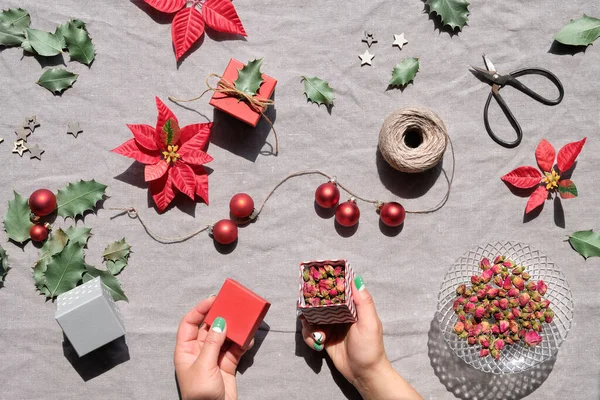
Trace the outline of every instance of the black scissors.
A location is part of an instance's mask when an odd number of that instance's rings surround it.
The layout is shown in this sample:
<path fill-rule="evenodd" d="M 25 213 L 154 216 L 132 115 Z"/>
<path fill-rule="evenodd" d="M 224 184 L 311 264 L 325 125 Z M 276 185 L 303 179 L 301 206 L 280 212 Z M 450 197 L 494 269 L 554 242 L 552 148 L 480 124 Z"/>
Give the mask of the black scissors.
<path fill-rule="evenodd" d="M 502 75 L 497 72 L 490 59 L 484 53 L 483 57 L 486 69 L 484 69 L 472 66 L 472 72 L 488 81 L 492 86 L 492 88 L 484 108 L 484 121 L 486 129 L 491 138 L 497 143 L 508 148 L 513 148 L 519 145 L 522 139 L 522 129 L 502 97 L 499 92 L 502 87 L 509 85 L 526 94 L 541 103 L 552 106 L 559 104 L 563 100 L 564 90 L 560 81 L 554 74 L 547 70 L 539 68 L 525 68 L 514 71 L 506 75 Z M 494 97 L 508 119 L 517 134 L 517 139 L 511 142 L 504 141 L 494 134 L 490 127 L 488 119 L 488 111 L 492 96 Z M 537 75 L 541 75 L 549 79 L 557 88 L 559 92 L 558 98 L 553 100 L 549 100 L 530 89 L 519 81 L 517 77 L 532 74 Z"/>

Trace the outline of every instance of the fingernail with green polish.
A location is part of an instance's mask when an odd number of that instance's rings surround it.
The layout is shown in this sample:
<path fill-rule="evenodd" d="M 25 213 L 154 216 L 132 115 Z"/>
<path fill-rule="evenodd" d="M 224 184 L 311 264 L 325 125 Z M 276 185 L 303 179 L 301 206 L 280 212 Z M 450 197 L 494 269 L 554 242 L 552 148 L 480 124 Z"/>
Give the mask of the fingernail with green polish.
<path fill-rule="evenodd" d="M 226 323 L 225 319 L 221 317 L 216 317 L 211 327 L 212 330 L 216 332 L 221 333 L 224 331 L 226 324 Z"/>
<path fill-rule="evenodd" d="M 363 278 L 359 275 L 354 278 L 354 282 L 358 291 L 360 291 L 365 290 L 365 286 Z"/>
<path fill-rule="evenodd" d="M 314 345 L 314 349 L 317 351 L 322 351 L 324 347 L 322 344 L 316 343 Z"/>
<path fill-rule="evenodd" d="M 320 332 L 314 332 L 312 335 L 316 343 L 321 344 L 322 344 L 323 340 L 323 334 Z"/>

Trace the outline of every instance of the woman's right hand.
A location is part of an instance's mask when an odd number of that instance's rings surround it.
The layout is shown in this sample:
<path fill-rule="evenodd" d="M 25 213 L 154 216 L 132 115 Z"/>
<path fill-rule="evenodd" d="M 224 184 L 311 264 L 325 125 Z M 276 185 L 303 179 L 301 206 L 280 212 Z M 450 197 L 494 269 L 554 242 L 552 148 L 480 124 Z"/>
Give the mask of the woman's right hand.
<path fill-rule="evenodd" d="M 422 399 L 420 395 L 394 370 L 386 355 L 383 342 L 383 331 L 382 324 L 377 314 L 373 299 L 366 289 L 362 277 L 358 276 L 352 281 L 355 307 L 357 311 L 357 322 L 351 325 L 334 325 L 312 326 L 305 319 L 301 317 L 303 327 L 302 331 L 305 342 L 310 347 L 318 351 L 325 350 L 338 370 L 349 382 L 353 384 L 365 399 Z"/>

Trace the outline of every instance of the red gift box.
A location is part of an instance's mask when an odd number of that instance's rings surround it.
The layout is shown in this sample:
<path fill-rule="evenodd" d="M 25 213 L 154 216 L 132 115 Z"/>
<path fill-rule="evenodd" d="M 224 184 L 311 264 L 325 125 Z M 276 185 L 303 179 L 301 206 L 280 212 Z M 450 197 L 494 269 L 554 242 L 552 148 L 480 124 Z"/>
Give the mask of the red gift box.
<path fill-rule="evenodd" d="M 297 308 L 299 316 L 301 313 L 311 325 L 333 324 L 340 323 L 352 323 L 356 321 L 357 316 L 355 306 L 353 301 L 352 282 L 355 276 L 353 271 L 347 260 L 342 259 L 338 260 L 320 260 L 300 263 L 299 268 L 299 296 Z M 341 266 L 344 270 L 345 286 L 345 292 L 344 303 L 314 306 L 306 304 L 303 293 L 304 283 L 303 274 L 305 269 L 312 267 L 323 267 L 330 264 L 333 267 Z"/>
<path fill-rule="evenodd" d="M 214 321 L 215 318 L 220 317 L 224 318 L 226 322 L 227 338 L 243 348 L 247 348 L 253 338 L 270 307 L 270 303 L 236 281 L 228 278 L 226 279 L 204 321 L 210 326 Z"/>
<path fill-rule="evenodd" d="M 261 116 L 261 113 L 254 111 L 245 101 L 241 101 L 237 98 L 215 91 L 209 103 L 212 106 L 256 128 L 256 126 Z M 270 99 L 277 83 L 275 79 L 265 74 L 262 74 L 263 81 L 255 97 L 261 100 L 266 100 Z M 234 59 L 231 59 L 222 77 L 232 84 L 238 77 L 238 71 L 243 68 L 244 64 Z M 264 112 L 264 109 L 260 109 Z"/>

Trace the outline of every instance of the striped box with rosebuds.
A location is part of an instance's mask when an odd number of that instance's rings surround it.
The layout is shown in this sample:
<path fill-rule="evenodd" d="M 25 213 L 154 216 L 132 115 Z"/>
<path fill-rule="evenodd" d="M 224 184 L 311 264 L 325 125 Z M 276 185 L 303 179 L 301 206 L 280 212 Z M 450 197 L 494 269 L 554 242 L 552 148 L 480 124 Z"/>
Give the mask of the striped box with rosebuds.
<path fill-rule="evenodd" d="M 351 284 L 354 278 L 354 273 L 348 261 L 343 258 L 338 260 L 322 260 L 303 262 L 299 264 L 299 294 L 297 306 L 298 315 L 304 315 L 305 319 L 312 325 L 345 323 L 352 323 L 356 321 L 356 311 L 353 299 L 352 286 Z M 345 285 L 345 292 L 344 303 L 314 306 L 306 303 L 303 294 L 304 283 L 303 275 L 304 271 L 312 267 L 323 267 L 327 265 L 334 267 L 342 267 L 344 271 Z"/>

